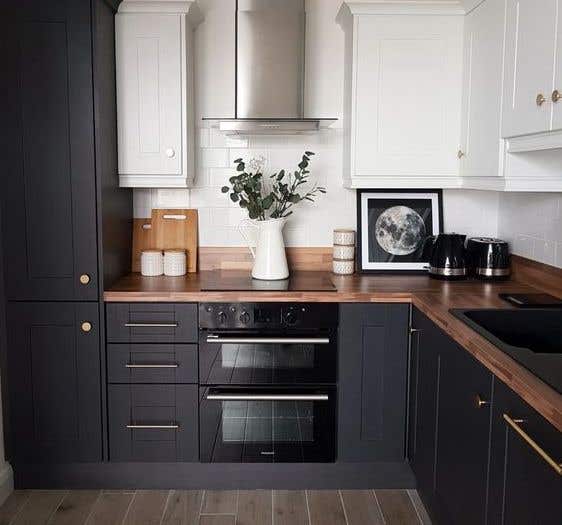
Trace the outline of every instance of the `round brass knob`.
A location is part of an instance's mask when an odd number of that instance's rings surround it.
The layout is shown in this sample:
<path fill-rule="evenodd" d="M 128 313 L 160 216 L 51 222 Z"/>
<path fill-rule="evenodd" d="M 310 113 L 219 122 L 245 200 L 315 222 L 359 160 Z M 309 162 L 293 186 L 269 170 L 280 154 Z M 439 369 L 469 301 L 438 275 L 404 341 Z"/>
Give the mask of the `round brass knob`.
<path fill-rule="evenodd" d="M 89 284 L 91 279 L 89 275 L 87 274 L 81 274 L 79 280 L 82 285 L 86 285 Z"/>
<path fill-rule="evenodd" d="M 87 333 L 91 331 L 92 329 L 92 325 L 90 322 L 86 321 L 85 321 L 81 324 L 81 328 L 83 332 Z"/>
<path fill-rule="evenodd" d="M 555 103 L 559 102 L 562 98 L 562 94 L 557 90 L 554 90 L 551 97 L 553 102 Z"/>
<path fill-rule="evenodd" d="M 546 100 L 545 96 L 541 93 L 539 93 L 536 98 L 536 105 L 540 107 L 541 106 L 546 102 Z"/>

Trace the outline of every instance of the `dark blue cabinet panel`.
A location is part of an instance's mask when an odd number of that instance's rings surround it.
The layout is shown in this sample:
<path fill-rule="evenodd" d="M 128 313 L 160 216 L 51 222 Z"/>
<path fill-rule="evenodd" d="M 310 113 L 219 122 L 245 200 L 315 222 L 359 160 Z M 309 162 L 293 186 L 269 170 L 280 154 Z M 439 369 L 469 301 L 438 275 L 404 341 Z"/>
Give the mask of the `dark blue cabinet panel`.
<path fill-rule="evenodd" d="M 2 175 L 5 253 L 8 300 L 97 300 L 97 271 L 96 186 L 95 180 L 91 26 L 91 6 L 89 1 L 71 1 L 52 3 L 31 0 L 26 2 L 10 2 L 5 8 L 9 23 L 2 26 L 4 50 L 2 54 L 2 126 L 5 130 L 1 143 L 3 164 Z M 79 276 L 86 273 L 90 278 L 88 284 L 81 284 Z"/>
<path fill-rule="evenodd" d="M 9 396 L 14 459 L 16 463 L 101 461 L 101 420 L 99 328 L 97 303 L 11 303 L 8 307 L 9 336 L 8 343 Z M 83 322 L 91 323 L 91 331 L 83 331 Z"/>
<path fill-rule="evenodd" d="M 338 456 L 339 461 L 405 461 L 405 438 L 408 331 L 408 306 L 384 304 L 342 304 L 340 308 L 339 365 Z"/>
<path fill-rule="evenodd" d="M 490 486 L 488 523 L 493 524 L 562 524 L 562 476 L 537 453 L 524 438 L 508 421 L 505 416 L 521 429 L 525 435 L 538 445 L 557 463 L 562 462 L 562 435 L 517 395 L 501 382 L 496 380 L 493 414 L 492 439 L 492 460 L 490 472 Z"/>

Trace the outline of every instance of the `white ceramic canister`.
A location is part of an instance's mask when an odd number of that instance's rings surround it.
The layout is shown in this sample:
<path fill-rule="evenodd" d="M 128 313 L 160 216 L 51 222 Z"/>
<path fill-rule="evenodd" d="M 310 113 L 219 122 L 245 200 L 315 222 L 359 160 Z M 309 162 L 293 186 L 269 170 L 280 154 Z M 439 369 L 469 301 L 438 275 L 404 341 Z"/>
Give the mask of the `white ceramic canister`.
<path fill-rule="evenodd" d="M 164 270 L 163 261 L 163 256 L 162 251 L 158 250 L 143 250 L 141 253 L 141 274 L 144 276 L 157 276 L 162 275 Z"/>
<path fill-rule="evenodd" d="M 354 260 L 343 260 L 333 259 L 333 273 L 340 275 L 350 275 L 354 273 Z"/>
<path fill-rule="evenodd" d="M 355 250 L 355 246 L 339 245 L 333 245 L 333 259 L 344 260 L 354 260 Z"/>
<path fill-rule="evenodd" d="M 182 276 L 186 274 L 187 266 L 187 259 L 186 250 L 178 249 L 172 250 L 164 250 L 164 274 L 167 276 Z"/>
<path fill-rule="evenodd" d="M 333 233 L 333 245 L 351 246 L 355 246 L 355 231 L 350 229 L 335 229 Z"/>

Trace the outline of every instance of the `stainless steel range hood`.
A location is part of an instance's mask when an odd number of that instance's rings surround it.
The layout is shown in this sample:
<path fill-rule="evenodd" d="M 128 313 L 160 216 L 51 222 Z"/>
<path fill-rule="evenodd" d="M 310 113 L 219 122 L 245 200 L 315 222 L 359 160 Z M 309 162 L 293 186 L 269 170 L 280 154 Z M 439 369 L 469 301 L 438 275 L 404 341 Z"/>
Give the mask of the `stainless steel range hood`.
<path fill-rule="evenodd" d="M 282 134 L 310 133 L 332 124 L 336 119 L 324 119 L 304 118 L 303 100 L 304 96 L 305 0 L 237 0 L 236 21 L 236 97 L 235 118 L 203 118 L 214 122 L 220 130 L 229 135 Z"/>

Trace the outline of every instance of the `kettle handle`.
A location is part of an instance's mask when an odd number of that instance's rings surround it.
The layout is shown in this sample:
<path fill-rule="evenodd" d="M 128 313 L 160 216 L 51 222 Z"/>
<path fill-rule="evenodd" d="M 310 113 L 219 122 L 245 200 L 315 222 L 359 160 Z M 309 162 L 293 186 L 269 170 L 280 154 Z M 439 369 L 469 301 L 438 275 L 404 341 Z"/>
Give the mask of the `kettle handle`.
<path fill-rule="evenodd" d="M 244 230 L 244 226 L 250 226 L 258 230 L 258 226 L 252 222 L 252 220 L 248 218 L 243 218 L 240 222 L 237 227 L 238 230 L 246 242 L 249 250 L 251 254 L 254 259 L 256 258 L 256 253 L 254 248 L 247 234 Z"/>

